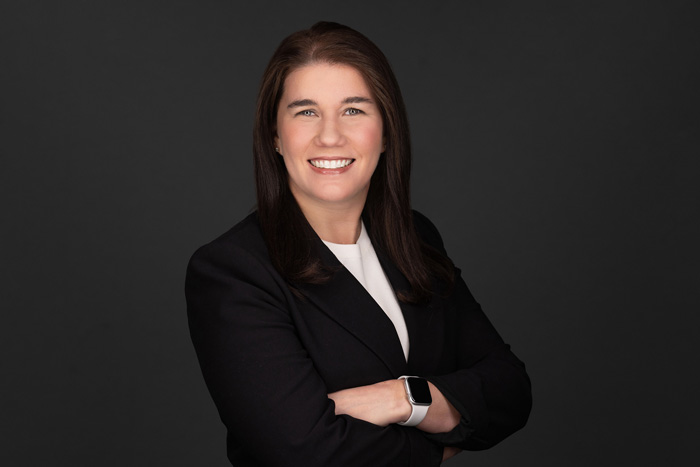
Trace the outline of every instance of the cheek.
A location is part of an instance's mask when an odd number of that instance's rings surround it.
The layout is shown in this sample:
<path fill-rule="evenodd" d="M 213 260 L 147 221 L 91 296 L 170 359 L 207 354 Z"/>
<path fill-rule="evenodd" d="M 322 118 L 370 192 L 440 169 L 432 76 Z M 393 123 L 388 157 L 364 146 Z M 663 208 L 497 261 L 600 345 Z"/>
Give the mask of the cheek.
<path fill-rule="evenodd" d="M 285 148 L 287 152 L 295 152 L 302 149 L 307 146 L 312 134 L 307 127 L 300 125 L 295 126 L 287 124 L 280 127 L 278 127 L 278 134 L 281 141 L 280 142 Z"/>
<path fill-rule="evenodd" d="M 368 148 L 377 149 L 381 152 L 383 145 L 383 128 L 380 126 L 372 126 L 364 129 L 359 135 L 362 141 L 364 146 Z"/>

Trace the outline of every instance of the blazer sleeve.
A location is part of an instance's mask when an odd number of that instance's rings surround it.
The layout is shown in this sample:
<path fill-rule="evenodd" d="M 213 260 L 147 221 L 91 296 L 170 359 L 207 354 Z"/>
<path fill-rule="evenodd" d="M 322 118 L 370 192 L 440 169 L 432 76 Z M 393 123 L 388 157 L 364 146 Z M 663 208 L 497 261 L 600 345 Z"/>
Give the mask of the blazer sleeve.
<path fill-rule="evenodd" d="M 448 318 L 455 321 L 447 323 L 447 329 L 457 329 L 454 346 L 457 350 L 456 361 L 457 370 L 446 374 L 426 376 L 460 413 L 462 417 L 458 426 L 449 433 L 425 435 L 443 444 L 470 450 L 488 449 L 524 426 L 529 416 L 532 404 L 531 384 L 523 363 L 515 356 L 488 319 L 472 295 L 461 276 L 460 270 L 455 267 L 455 283 L 447 299 L 448 306 L 455 312 Z M 416 212 L 416 220 L 426 242 L 447 257 L 442 240 L 435 226 L 425 217 Z"/>
<path fill-rule="evenodd" d="M 428 439 L 418 430 L 395 426 L 381 427 L 347 416 L 335 416 L 333 401 L 327 398 L 327 389 L 298 337 L 288 306 L 290 291 L 270 264 L 242 247 L 212 243 L 201 248 L 194 254 L 188 267 L 185 287 L 190 331 L 204 378 L 222 420 L 228 430 L 229 458 L 233 460 L 232 451 L 251 459 L 250 465 L 283 466 L 422 466 L 439 465 L 443 446 Z"/>

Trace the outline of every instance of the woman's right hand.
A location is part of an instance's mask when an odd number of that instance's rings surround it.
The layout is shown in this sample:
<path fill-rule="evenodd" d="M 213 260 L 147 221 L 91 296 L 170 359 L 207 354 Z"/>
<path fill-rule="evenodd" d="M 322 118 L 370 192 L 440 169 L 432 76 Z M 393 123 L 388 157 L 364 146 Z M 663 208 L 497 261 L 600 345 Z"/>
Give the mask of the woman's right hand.
<path fill-rule="evenodd" d="M 443 450 L 443 455 L 442 462 L 444 462 L 454 456 L 461 452 L 461 449 L 458 448 L 453 446 L 445 446 Z"/>

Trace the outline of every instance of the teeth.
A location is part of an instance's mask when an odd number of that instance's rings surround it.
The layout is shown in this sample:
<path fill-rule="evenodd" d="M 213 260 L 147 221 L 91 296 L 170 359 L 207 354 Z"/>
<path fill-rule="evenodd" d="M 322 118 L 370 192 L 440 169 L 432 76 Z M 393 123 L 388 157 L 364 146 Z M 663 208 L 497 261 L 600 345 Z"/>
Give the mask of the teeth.
<path fill-rule="evenodd" d="M 348 166 L 354 159 L 340 159 L 338 160 L 310 160 L 309 162 L 314 166 L 318 168 L 331 169 L 342 168 Z"/>

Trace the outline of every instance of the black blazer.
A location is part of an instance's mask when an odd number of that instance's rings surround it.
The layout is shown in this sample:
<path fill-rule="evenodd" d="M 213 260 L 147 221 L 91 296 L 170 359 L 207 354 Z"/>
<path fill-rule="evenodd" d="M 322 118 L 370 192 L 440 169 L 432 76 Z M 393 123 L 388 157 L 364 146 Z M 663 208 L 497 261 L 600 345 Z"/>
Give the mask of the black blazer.
<path fill-rule="evenodd" d="M 410 351 L 407 363 L 393 324 L 363 287 L 318 238 L 321 261 L 338 270 L 328 284 L 297 286 L 306 298 L 298 298 L 271 264 L 255 212 L 219 238 L 197 250 L 187 269 L 186 292 L 190 332 L 206 383 L 227 430 L 228 457 L 234 466 L 439 466 L 444 444 L 474 450 L 488 448 L 525 425 L 531 406 L 530 383 L 523 364 L 511 352 L 481 310 L 457 271 L 456 283 L 449 297 L 434 296 L 430 303 L 421 306 L 400 303 L 409 333 Z M 448 434 L 429 435 L 415 428 L 393 425 L 382 427 L 344 415 L 336 416 L 328 392 L 389 380 L 403 375 L 418 375 L 429 378 L 463 416 L 460 425 Z M 444 253 L 443 243 L 435 227 L 423 216 L 415 212 L 414 221 L 421 239 Z M 408 290 L 408 281 L 375 245 L 382 267 L 395 290 Z"/>

